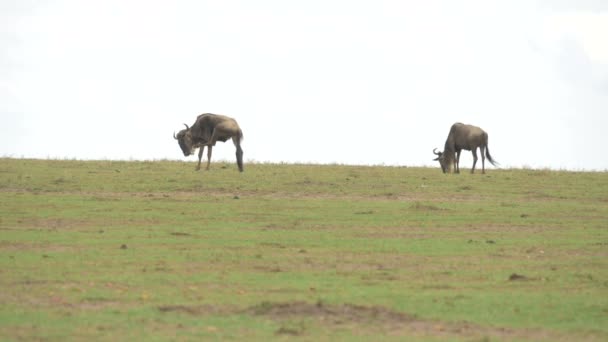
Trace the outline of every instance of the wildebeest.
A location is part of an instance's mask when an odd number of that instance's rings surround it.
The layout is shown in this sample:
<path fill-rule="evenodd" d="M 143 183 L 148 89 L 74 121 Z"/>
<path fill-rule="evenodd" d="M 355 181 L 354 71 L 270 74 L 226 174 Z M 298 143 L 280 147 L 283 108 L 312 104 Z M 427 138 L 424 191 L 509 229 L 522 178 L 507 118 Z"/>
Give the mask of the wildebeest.
<path fill-rule="evenodd" d="M 185 156 L 193 154 L 196 148 L 200 148 L 198 156 L 198 164 L 195 170 L 200 170 L 202 156 L 205 146 L 208 146 L 207 163 L 206 170 L 209 170 L 212 148 L 218 141 L 225 142 L 231 138 L 236 148 L 236 160 L 240 172 L 243 172 L 243 151 L 240 144 L 243 137 L 243 133 L 235 119 L 222 115 L 206 113 L 198 116 L 195 123 L 190 127 L 185 123 L 186 129 L 179 131 L 176 136 L 175 132 L 173 137 L 178 141 L 179 145 Z"/>
<path fill-rule="evenodd" d="M 495 167 L 498 163 L 491 157 L 488 146 L 488 134 L 481 128 L 471 125 L 467 125 L 460 123 L 456 123 L 452 125 L 442 153 L 438 152 L 434 148 L 433 153 L 438 156 L 435 160 L 439 162 L 444 173 L 450 173 L 455 169 L 456 174 L 460 172 L 459 167 L 459 162 L 461 150 L 471 150 L 474 158 L 471 173 L 474 173 L 476 163 L 478 159 L 476 149 L 480 149 L 482 160 L 482 173 L 485 173 L 485 156 Z"/>

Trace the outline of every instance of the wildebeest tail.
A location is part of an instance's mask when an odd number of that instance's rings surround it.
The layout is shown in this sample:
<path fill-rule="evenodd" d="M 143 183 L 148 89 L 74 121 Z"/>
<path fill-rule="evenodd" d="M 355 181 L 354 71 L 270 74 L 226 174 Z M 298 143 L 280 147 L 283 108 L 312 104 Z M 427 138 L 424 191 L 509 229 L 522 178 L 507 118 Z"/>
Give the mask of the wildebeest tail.
<path fill-rule="evenodd" d="M 498 162 L 494 160 L 490 154 L 489 147 L 490 146 L 486 145 L 486 149 L 485 151 L 486 157 L 491 164 L 495 166 L 498 166 L 499 164 Z"/>

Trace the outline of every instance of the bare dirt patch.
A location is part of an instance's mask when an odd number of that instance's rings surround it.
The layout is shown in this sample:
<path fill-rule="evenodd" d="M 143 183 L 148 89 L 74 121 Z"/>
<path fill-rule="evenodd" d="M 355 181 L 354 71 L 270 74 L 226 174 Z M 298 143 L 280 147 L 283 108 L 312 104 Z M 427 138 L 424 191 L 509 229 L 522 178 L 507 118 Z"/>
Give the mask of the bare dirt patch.
<path fill-rule="evenodd" d="M 273 319 L 281 319 L 306 316 L 319 318 L 323 321 L 337 324 L 345 322 L 352 322 L 359 323 L 380 321 L 381 322 L 400 322 L 413 321 L 414 317 L 406 314 L 389 310 L 385 308 L 376 306 L 370 307 L 349 304 L 335 305 L 330 305 L 319 302 L 314 304 L 303 302 L 273 303 L 267 302 L 263 302 L 255 306 L 248 308 L 246 312 L 253 315 L 261 315 L 269 317 Z"/>
<path fill-rule="evenodd" d="M 304 326 L 300 325 L 295 328 L 291 326 L 289 322 L 305 319 L 311 319 L 331 329 L 340 326 L 348 326 L 353 328 L 352 332 L 370 333 L 379 329 L 392 335 L 415 335 L 448 338 L 498 339 L 550 340 L 565 341 L 572 337 L 538 329 L 515 329 L 499 327 L 483 326 L 467 322 L 447 322 L 421 319 L 416 316 L 396 311 L 380 306 L 366 306 L 350 304 L 344 304 L 334 305 L 321 302 L 311 303 L 295 301 L 297 302 L 276 303 L 264 302 L 246 309 L 244 313 L 255 316 L 262 316 L 282 323 L 284 325 L 275 333 L 279 335 L 302 335 L 306 334 Z"/>
<path fill-rule="evenodd" d="M 160 312 L 167 313 L 182 313 L 199 316 L 200 315 L 233 314 L 239 311 L 233 308 L 216 306 L 207 304 L 202 305 L 171 305 L 159 306 L 158 309 Z"/>
<path fill-rule="evenodd" d="M 82 299 L 79 303 L 71 305 L 80 309 L 97 310 L 105 309 L 111 307 L 117 308 L 124 304 L 119 301 L 102 297 L 90 297 Z"/>
<path fill-rule="evenodd" d="M 421 211 L 435 211 L 448 210 L 437 206 L 429 204 L 427 204 L 416 201 L 412 204 L 411 209 Z"/>
<path fill-rule="evenodd" d="M 524 281 L 533 280 L 533 279 L 526 276 L 515 273 L 514 273 L 509 276 L 509 281 Z"/>
<path fill-rule="evenodd" d="M 35 231 L 44 230 L 65 230 L 80 229 L 87 228 L 93 226 L 90 220 L 82 219 L 54 218 L 37 218 L 33 217 L 31 218 L 21 218 L 17 220 L 18 227 L 12 228 L 12 230 L 37 230 Z"/>

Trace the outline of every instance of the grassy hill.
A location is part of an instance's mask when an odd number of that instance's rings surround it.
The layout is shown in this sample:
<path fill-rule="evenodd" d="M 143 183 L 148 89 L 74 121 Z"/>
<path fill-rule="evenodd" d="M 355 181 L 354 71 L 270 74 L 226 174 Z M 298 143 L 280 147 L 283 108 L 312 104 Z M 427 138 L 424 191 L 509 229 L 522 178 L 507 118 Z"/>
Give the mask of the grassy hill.
<path fill-rule="evenodd" d="M 213 163 L 211 171 L 194 172 L 194 163 L 36 160 L 0 159 L 0 340 L 150 340 L 219 338 L 241 340 L 265 340 L 298 336 L 307 340 L 529 340 L 608 340 L 608 174 L 526 170 L 488 170 L 487 174 L 444 175 L 438 168 L 376 167 L 327 165 L 248 164 L 241 175 L 233 164 Z"/>

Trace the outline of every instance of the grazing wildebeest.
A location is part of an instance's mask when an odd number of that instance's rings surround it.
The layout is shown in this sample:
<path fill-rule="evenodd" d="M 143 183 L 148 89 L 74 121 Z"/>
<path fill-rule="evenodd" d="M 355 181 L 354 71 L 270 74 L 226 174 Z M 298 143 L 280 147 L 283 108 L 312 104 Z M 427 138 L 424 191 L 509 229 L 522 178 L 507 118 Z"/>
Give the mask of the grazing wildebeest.
<path fill-rule="evenodd" d="M 240 144 L 243 137 L 243 133 L 235 119 L 222 115 L 206 113 L 198 116 L 195 123 L 190 127 L 185 123 L 186 129 L 182 130 L 172 136 L 178 141 L 179 145 L 185 156 L 193 154 L 196 148 L 200 148 L 198 156 L 198 164 L 195 170 L 200 170 L 202 155 L 206 145 L 208 149 L 206 170 L 209 170 L 212 148 L 219 141 L 225 142 L 231 138 L 236 148 L 236 158 L 239 171 L 243 173 L 243 151 Z"/>
<path fill-rule="evenodd" d="M 475 126 L 456 123 L 451 127 L 443 152 L 437 152 L 434 148 L 433 153 L 438 156 L 435 160 L 439 162 L 444 173 L 451 173 L 454 168 L 456 173 L 460 173 L 459 166 L 459 162 L 461 150 L 468 150 L 472 151 L 474 162 L 470 173 L 474 173 L 476 163 L 478 159 L 476 149 L 480 149 L 482 160 L 482 173 L 485 173 L 485 156 L 495 167 L 498 163 L 491 157 L 488 146 L 488 136 L 486 132 L 480 128 Z"/>

